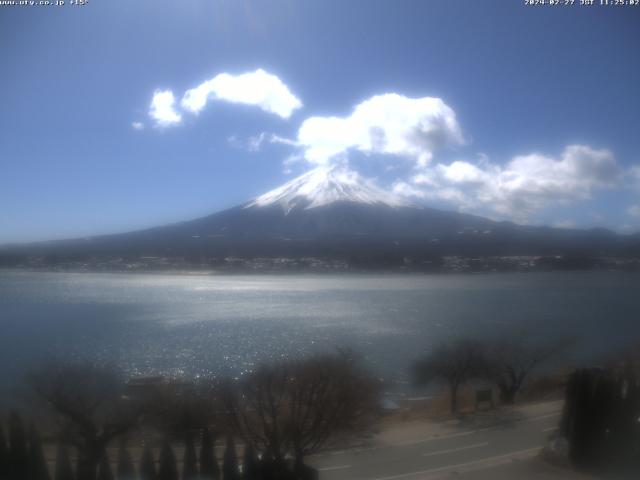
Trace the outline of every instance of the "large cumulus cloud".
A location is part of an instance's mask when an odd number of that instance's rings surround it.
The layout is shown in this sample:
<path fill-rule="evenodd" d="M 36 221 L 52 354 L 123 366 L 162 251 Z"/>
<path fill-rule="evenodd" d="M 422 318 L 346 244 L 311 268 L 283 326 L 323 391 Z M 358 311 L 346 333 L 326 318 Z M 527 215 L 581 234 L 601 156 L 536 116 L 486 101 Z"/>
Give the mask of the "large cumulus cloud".
<path fill-rule="evenodd" d="M 226 73 L 221 73 L 191 89 L 185 92 L 178 107 L 173 90 L 155 90 L 149 109 L 149 115 L 156 126 L 161 127 L 175 126 L 182 122 L 182 112 L 178 109 L 193 114 L 198 114 L 212 101 L 222 101 L 237 104 L 242 104 L 254 106 L 266 112 L 288 119 L 294 111 L 302 107 L 302 101 L 292 93 L 287 85 L 277 76 L 267 72 L 262 69 L 237 75 Z"/>
<path fill-rule="evenodd" d="M 297 109 L 302 107 L 302 103 L 277 76 L 260 69 L 239 75 L 232 75 L 228 73 L 221 73 L 194 88 L 187 90 L 182 99 L 181 104 L 184 109 L 192 113 L 199 113 L 207 104 L 211 100 L 219 100 L 229 102 L 256 106 L 266 112 L 272 113 L 286 119 Z"/>
<path fill-rule="evenodd" d="M 410 98 L 393 93 L 375 96 L 357 105 L 348 117 L 310 117 L 303 122 L 298 131 L 297 139 L 298 145 L 304 149 L 304 158 L 309 162 L 315 164 L 327 164 L 346 154 L 352 149 L 369 154 L 374 153 L 393 155 L 413 159 L 420 165 L 427 165 L 432 158 L 435 151 L 448 145 L 461 144 L 463 139 L 454 111 L 439 98 L 426 97 L 420 98 Z"/>
<path fill-rule="evenodd" d="M 503 165 L 493 163 L 484 157 L 479 162 L 459 161 L 431 166 L 414 175 L 407 181 L 398 181 L 394 188 L 397 192 L 415 196 L 445 200 L 467 210 L 490 209 L 504 216 L 523 220 L 533 212 L 555 205 L 564 205 L 591 198 L 593 191 L 615 187 L 620 181 L 623 173 L 611 151 L 604 149 L 596 149 L 586 145 L 571 145 L 566 147 L 558 158 L 538 153 L 516 156 Z"/>

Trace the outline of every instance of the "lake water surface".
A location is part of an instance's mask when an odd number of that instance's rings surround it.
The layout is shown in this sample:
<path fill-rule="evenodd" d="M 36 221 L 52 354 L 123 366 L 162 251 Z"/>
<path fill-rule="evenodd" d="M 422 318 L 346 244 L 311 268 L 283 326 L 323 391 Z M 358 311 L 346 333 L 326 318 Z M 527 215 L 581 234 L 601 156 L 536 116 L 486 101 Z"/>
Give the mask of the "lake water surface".
<path fill-rule="evenodd" d="M 259 361 L 348 345 L 363 354 L 370 366 L 385 375 L 405 374 L 412 360 L 438 342 L 457 336 L 487 337 L 519 329 L 543 339 L 568 334 L 580 337 L 577 356 L 594 356 L 640 338 L 640 274 L 608 272 L 570 273 L 404 275 L 181 275 L 0 272 L 0 359 L 4 384 L 20 376 L 30 364 L 57 355 L 95 358 L 120 364 L 129 371 L 149 374 L 154 372 L 241 375 Z"/>

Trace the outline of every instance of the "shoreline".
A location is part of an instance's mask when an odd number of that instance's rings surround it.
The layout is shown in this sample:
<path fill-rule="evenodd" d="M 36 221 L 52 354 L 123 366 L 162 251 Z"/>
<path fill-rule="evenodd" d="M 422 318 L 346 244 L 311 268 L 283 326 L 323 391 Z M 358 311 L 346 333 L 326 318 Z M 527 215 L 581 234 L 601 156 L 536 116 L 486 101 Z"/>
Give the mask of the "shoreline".
<path fill-rule="evenodd" d="M 366 275 L 437 276 L 493 274 L 564 273 L 640 273 L 640 261 L 631 263 L 619 265 L 596 266 L 587 268 L 544 268 L 540 267 L 518 268 L 445 268 L 433 269 L 399 268 L 275 268 L 264 267 L 250 268 L 156 268 L 144 267 L 122 268 L 95 268 L 83 266 L 52 266 L 6 267 L 0 266 L 0 273 L 59 273 L 92 274 L 173 275 L 177 276 L 226 277 L 249 275 L 262 276 L 272 275 L 283 276 L 309 275 L 314 276 L 339 275 L 351 276 Z"/>

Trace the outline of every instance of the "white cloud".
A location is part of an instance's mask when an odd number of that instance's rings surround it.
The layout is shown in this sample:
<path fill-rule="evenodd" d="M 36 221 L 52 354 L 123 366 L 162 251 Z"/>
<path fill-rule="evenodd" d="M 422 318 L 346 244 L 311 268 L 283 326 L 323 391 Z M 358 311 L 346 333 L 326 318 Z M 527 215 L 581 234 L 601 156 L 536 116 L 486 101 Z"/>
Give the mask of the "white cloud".
<path fill-rule="evenodd" d="M 222 100 L 227 102 L 254 105 L 267 112 L 275 114 L 283 118 L 289 118 L 296 109 L 302 107 L 302 103 L 277 76 L 268 73 L 261 69 L 255 71 L 235 76 L 227 73 L 221 73 L 185 93 L 181 102 L 182 107 L 189 112 L 197 114 L 204 108 L 209 100 Z"/>
<path fill-rule="evenodd" d="M 264 131 L 258 135 L 250 137 L 247 143 L 247 149 L 251 152 L 259 152 L 262 148 L 263 143 L 269 140 L 268 135 Z"/>
<path fill-rule="evenodd" d="M 228 143 L 235 148 L 246 150 L 250 152 L 260 152 L 265 144 L 278 144 L 296 147 L 299 147 L 298 143 L 294 140 L 279 136 L 273 133 L 261 132 L 260 134 L 249 137 L 245 140 L 240 139 L 237 135 L 233 135 L 227 138 Z"/>
<path fill-rule="evenodd" d="M 491 172 L 484 171 L 474 164 L 462 161 L 456 161 L 447 166 L 441 165 L 438 166 L 444 178 L 453 183 L 481 184 L 490 181 L 491 177 Z"/>
<path fill-rule="evenodd" d="M 180 114 L 174 109 L 175 100 L 173 92 L 170 90 L 155 90 L 150 107 L 149 114 L 154 120 L 157 126 L 164 127 L 175 125 L 181 122 L 182 119 Z"/>
<path fill-rule="evenodd" d="M 228 137 L 227 138 L 227 143 L 234 148 L 241 149 L 245 149 L 245 144 L 239 139 L 237 135 L 232 135 Z"/>
<path fill-rule="evenodd" d="M 304 157 L 299 154 L 295 153 L 290 155 L 284 159 L 283 164 L 283 173 L 288 175 L 293 173 L 294 169 L 293 168 L 296 164 L 304 162 Z"/>
<path fill-rule="evenodd" d="M 423 189 L 404 181 L 398 181 L 393 185 L 392 190 L 395 194 L 405 197 L 411 197 L 424 198 L 426 197 L 426 193 Z"/>
<path fill-rule="evenodd" d="M 393 93 L 375 96 L 357 105 L 349 117 L 311 117 L 304 121 L 298 132 L 298 142 L 304 149 L 304 157 L 313 164 L 326 164 L 354 149 L 368 154 L 373 153 L 388 154 L 411 158 L 421 165 L 427 165 L 432 158 L 434 151 L 449 145 L 463 143 L 462 133 L 456 119 L 455 112 L 439 98 L 426 97 L 414 99 Z"/>
<path fill-rule="evenodd" d="M 627 208 L 627 213 L 632 216 L 636 217 L 640 217 L 640 204 L 634 204 L 636 205 L 632 205 Z"/>
<path fill-rule="evenodd" d="M 612 153 L 607 150 L 597 150 L 585 145 L 573 145 L 566 147 L 559 159 L 536 153 L 515 157 L 504 165 L 493 164 L 484 158 L 479 164 L 463 161 L 426 167 L 412 177 L 410 182 L 412 186 L 421 190 L 423 198 L 433 198 L 448 201 L 463 209 L 474 210 L 490 209 L 504 216 L 523 221 L 533 212 L 555 205 L 566 205 L 577 201 L 589 199 L 595 190 L 614 187 L 620 182 L 622 173 Z"/>
<path fill-rule="evenodd" d="M 255 152 L 260 151 L 264 143 L 273 144 L 277 144 L 295 147 L 297 147 L 300 145 L 295 141 L 275 134 L 271 134 L 266 132 L 263 132 L 258 135 L 249 138 L 248 145 L 248 149 Z"/>
<path fill-rule="evenodd" d="M 135 130 L 143 130 L 144 128 L 144 123 L 135 121 L 131 123 L 131 127 Z"/>

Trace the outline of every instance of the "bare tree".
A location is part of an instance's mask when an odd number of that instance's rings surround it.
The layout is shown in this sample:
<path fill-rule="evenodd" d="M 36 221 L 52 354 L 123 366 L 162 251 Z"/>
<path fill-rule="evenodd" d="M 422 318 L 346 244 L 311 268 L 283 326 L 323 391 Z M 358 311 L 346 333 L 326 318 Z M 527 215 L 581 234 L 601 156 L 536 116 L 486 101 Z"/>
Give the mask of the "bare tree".
<path fill-rule="evenodd" d="M 232 385 L 227 388 L 226 403 L 230 417 L 236 430 L 250 444 L 262 452 L 263 461 L 278 471 L 284 468 L 284 458 L 289 455 L 295 458 L 297 468 L 302 467 L 305 456 L 317 451 L 333 438 L 362 429 L 372 417 L 376 407 L 377 393 L 374 383 L 358 366 L 351 355 L 337 354 L 315 356 L 304 360 L 284 362 L 262 367 L 238 385 Z"/>
<path fill-rule="evenodd" d="M 413 373 L 415 382 L 420 385 L 425 385 L 433 381 L 443 381 L 448 385 L 451 399 L 450 408 L 453 415 L 458 414 L 458 392 L 460 387 L 468 381 L 481 375 L 484 371 L 484 358 L 482 346 L 478 342 L 464 339 L 447 344 L 442 344 L 414 364 Z"/>
<path fill-rule="evenodd" d="M 284 409 L 288 372 L 286 364 L 280 364 L 269 366 L 262 366 L 251 375 L 239 384 L 229 381 L 224 387 L 224 400 L 227 411 L 231 429 L 235 430 L 246 442 L 252 444 L 263 453 L 263 461 L 280 465 L 284 464 L 284 455 L 286 451 L 285 433 L 286 423 L 286 417 Z"/>
<path fill-rule="evenodd" d="M 287 439 L 291 445 L 297 469 L 303 468 L 304 457 L 319 450 L 333 437 L 363 430 L 368 426 L 377 407 L 377 386 L 360 368 L 355 358 L 348 351 L 335 355 L 323 355 L 310 358 L 304 361 L 295 362 L 291 369 L 292 373 L 289 379 L 287 405 L 288 424 L 286 429 Z"/>
<path fill-rule="evenodd" d="M 119 374 L 112 368 L 89 363 L 63 364 L 53 362 L 32 373 L 31 379 L 35 390 L 56 413 L 60 424 L 60 433 L 62 438 L 78 448 L 78 479 L 87 480 L 95 480 L 99 463 L 104 456 L 107 445 L 115 438 L 136 425 L 140 411 L 136 406 L 123 395 L 123 383 Z"/>
<path fill-rule="evenodd" d="M 565 339 L 535 343 L 522 334 L 516 336 L 505 338 L 488 343 L 485 348 L 485 373 L 488 379 L 495 383 L 498 388 L 501 401 L 506 404 L 513 404 L 518 393 L 527 379 L 535 369 L 570 347 L 570 339 Z"/>

